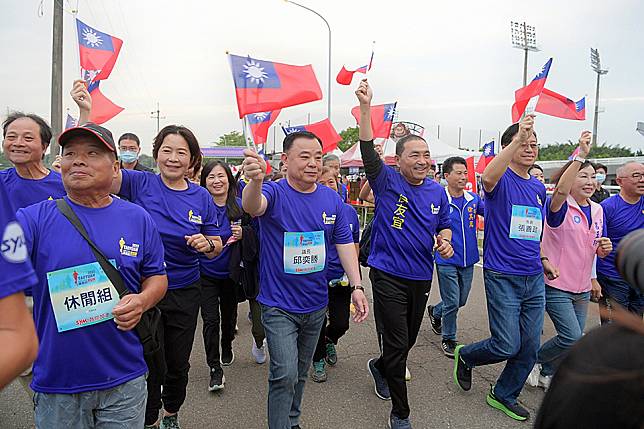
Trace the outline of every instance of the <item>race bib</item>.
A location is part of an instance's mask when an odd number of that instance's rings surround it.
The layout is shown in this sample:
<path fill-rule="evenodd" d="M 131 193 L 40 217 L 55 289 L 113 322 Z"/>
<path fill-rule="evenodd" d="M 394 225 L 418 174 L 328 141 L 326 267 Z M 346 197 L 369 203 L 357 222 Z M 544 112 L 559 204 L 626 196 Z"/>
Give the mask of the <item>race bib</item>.
<path fill-rule="evenodd" d="M 111 283 L 98 262 L 86 264 L 67 268 L 47 273 L 48 286 L 58 332 L 62 332 L 85 327 L 112 319 L 112 310 L 119 300 L 118 292 Z M 109 261 L 115 265 L 115 261 Z"/>
<path fill-rule="evenodd" d="M 542 214 L 540 208 L 530 206 L 512 205 L 512 215 L 510 227 L 510 238 L 535 241 L 540 241 L 542 226 Z"/>
<path fill-rule="evenodd" d="M 323 231 L 315 231 L 311 232 L 284 232 L 284 249 L 283 254 L 284 272 L 290 274 L 305 274 L 317 272 L 324 270 L 326 259 L 325 237 Z"/>

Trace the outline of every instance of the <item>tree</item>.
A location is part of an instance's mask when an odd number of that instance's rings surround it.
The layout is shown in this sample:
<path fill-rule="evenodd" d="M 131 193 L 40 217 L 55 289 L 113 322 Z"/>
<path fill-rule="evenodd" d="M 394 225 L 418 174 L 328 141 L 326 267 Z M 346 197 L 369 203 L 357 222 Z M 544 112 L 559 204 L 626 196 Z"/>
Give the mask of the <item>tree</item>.
<path fill-rule="evenodd" d="M 156 164 L 153 157 L 145 154 L 140 153 L 139 157 L 138 162 L 142 165 L 152 169 L 156 168 Z"/>
<path fill-rule="evenodd" d="M 356 125 L 356 127 L 350 127 L 340 132 L 339 135 L 343 138 L 338 144 L 339 149 L 344 152 L 350 148 L 359 141 L 359 129 Z"/>
<path fill-rule="evenodd" d="M 558 143 L 551 145 L 540 147 L 538 161 L 560 160 L 566 160 L 573 152 L 577 147 L 578 144 L 569 139 L 567 143 Z M 591 147 L 589 158 L 596 159 L 600 158 L 623 157 L 635 156 L 636 154 L 631 149 L 617 145 L 609 145 L 605 143 L 603 144 Z"/>
<path fill-rule="evenodd" d="M 237 131 L 232 131 L 223 135 L 222 135 L 216 143 L 219 146 L 246 146 L 243 135 Z"/>

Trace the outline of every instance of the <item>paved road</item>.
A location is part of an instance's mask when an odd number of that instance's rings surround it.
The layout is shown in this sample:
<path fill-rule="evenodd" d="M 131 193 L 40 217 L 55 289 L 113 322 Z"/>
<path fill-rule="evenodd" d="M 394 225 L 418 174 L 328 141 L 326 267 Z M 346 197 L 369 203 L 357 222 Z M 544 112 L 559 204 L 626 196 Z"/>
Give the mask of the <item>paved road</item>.
<path fill-rule="evenodd" d="M 432 333 L 427 319 L 423 324 L 417 343 L 411 352 L 408 363 L 413 379 L 408 385 L 412 413 L 411 418 L 415 428 L 527 428 L 532 424 L 516 422 L 485 405 L 485 395 L 502 368 L 499 364 L 475 369 L 472 391 L 463 393 L 452 383 L 451 372 L 453 361 L 444 357 L 440 349 L 440 338 Z M 244 317 L 248 307 L 244 302 L 239 309 L 239 334 L 234 345 L 236 359 L 232 366 L 225 368 L 226 388 L 220 393 L 208 393 L 207 388 L 209 377 L 200 333 L 196 337 L 192 357 L 187 401 L 180 413 L 180 420 L 184 429 L 201 428 L 266 428 L 267 365 L 257 365 L 250 354 L 251 341 L 250 324 Z M 374 395 L 372 382 L 366 370 L 366 361 L 378 352 L 373 315 L 362 325 L 352 324 L 350 331 L 339 343 L 339 363 L 329 370 L 329 379 L 325 384 L 307 383 L 303 407 L 302 427 L 306 429 L 331 428 L 349 428 L 356 429 L 385 428 L 391 403 L 382 401 Z M 459 313 L 459 339 L 463 342 L 475 341 L 489 336 L 481 269 L 477 266 L 469 304 Z M 25 393 L 15 382 L 0 393 L 0 429 L 21 429 L 32 428 L 31 405 Z M 543 391 L 526 386 L 520 398 L 534 416 L 543 397 Z M 598 318 L 596 306 L 592 304 L 587 325 L 596 326 Z M 429 301 L 434 304 L 439 300 L 436 280 Z M 551 336 L 553 331 L 551 323 L 547 319 L 544 335 Z"/>

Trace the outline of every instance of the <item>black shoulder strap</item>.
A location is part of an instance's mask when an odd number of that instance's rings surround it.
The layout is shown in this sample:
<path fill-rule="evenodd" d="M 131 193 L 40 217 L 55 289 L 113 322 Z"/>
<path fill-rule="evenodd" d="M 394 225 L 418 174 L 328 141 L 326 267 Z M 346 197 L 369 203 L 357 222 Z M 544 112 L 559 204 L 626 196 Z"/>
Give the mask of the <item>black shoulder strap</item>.
<path fill-rule="evenodd" d="M 119 272 L 108 260 L 102 252 L 89 237 L 85 228 L 82 224 L 80 220 L 67 202 L 67 201 L 61 198 L 56 200 L 56 204 L 58 209 L 78 231 L 91 247 L 97 261 L 119 294 L 120 298 L 132 292 L 125 286 L 123 278 Z"/>

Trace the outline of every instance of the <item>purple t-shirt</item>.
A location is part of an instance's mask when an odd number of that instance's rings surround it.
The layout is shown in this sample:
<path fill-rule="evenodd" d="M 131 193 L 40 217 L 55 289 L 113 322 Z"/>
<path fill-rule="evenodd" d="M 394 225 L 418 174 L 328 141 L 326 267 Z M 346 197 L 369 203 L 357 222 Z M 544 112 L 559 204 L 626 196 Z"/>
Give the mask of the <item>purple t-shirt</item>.
<path fill-rule="evenodd" d="M 141 376 L 147 372 L 140 341 L 134 330 L 122 332 L 112 319 L 75 329 L 59 331 L 52 303 L 50 288 L 59 286 L 49 284 L 50 273 L 65 269 L 73 269 L 77 276 L 67 275 L 68 288 L 82 288 L 82 265 L 96 263 L 96 259 L 89 245 L 72 224 L 58 211 L 55 201 L 44 201 L 18 211 L 17 217 L 24 230 L 27 244 L 30 249 L 30 258 L 39 280 L 33 289 L 35 326 L 40 342 L 39 353 L 33 368 L 32 389 L 38 392 L 67 394 L 109 389 Z M 139 206 L 117 198 L 104 208 L 89 208 L 75 204 L 65 197 L 87 231 L 90 238 L 109 260 L 114 260 L 127 288 L 137 294 L 143 278 L 165 274 L 161 239 L 152 218 Z M 75 304 L 69 301 L 69 308 L 95 304 L 103 300 L 118 300 L 118 296 L 100 289 L 83 298 L 81 289 L 76 295 Z M 87 276 L 101 276 L 88 271 Z"/>
<path fill-rule="evenodd" d="M 615 257 L 620 241 L 629 233 L 636 230 L 644 228 L 644 198 L 640 197 L 638 202 L 634 204 L 629 204 L 618 194 L 611 197 L 601 202 L 604 212 L 604 223 L 607 228 L 607 232 L 606 236 L 612 240 L 613 250 L 606 258 L 597 258 L 597 272 L 607 277 L 617 278 L 621 277 L 615 266 Z"/>
<path fill-rule="evenodd" d="M 343 203 L 336 192 L 325 186 L 318 186 L 312 193 L 301 193 L 291 187 L 287 180 L 263 183 L 262 192 L 268 203 L 265 213 L 259 217 L 260 232 L 260 290 L 257 300 L 264 305 L 278 308 L 295 313 L 310 313 L 324 308 L 328 302 L 328 293 L 326 271 L 329 258 L 329 250 L 335 243 L 348 244 L 353 242 Z"/>
<path fill-rule="evenodd" d="M 427 179 L 420 185 L 412 185 L 399 173 L 389 166 L 383 165 L 376 179 L 370 181 L 376 200 L 375 217 L 372 225 L 371 248 L 368 265 L 392 275 L 411 280 L 431 280 L 433 275 L 434 255 L 434 237 L 437 232 L 451 227 L 448 198 L 443 188 L 433 180 Z"/>
<path fill-rule="evenodd" d="M 546 193 L 545 186 L 534 177 L 527 179 L 521 177 L 508 168 L 491 192 L 485 192 L 484 264 L 484 268 L 504 274 L 526 276 L 539 274 L 544 270 L 540 258 L 540 241 L 543 227 L 544 207 L 546 200 Z"/>
<path fill-rule="evenodd" d="M 329 246 L 329 251 L 327 269 L 327 280 L 329 281 L 341 278 L 344 274 L 344 270 L 341 264 L 335 245 Z M 356 210 L 350 204 L 344 204 L 344 209 L 347 221 L 348 221 L 354 243 L 359 243 L 360 239 L 360 224 Z"/>
<path fill-rule="evenodd" d="M 4 298 L 32 287 L 38 281 L 28 258 L 28 249 L 25 240 L 23 229 L 16 220 L 15 211 L 13 206 L 8 197 L 5 186 L 0 182 L 0 271 L 2 274 L 0 277 L 0 299 Z"/>
<path fill-rule="evenodd" d="M 179 191 L 168 188 L 163 182 L 160 175 L 130 170 L 122 170 L 122 184 L 119 194 L 128 200 L 142 207 L 149 213 L 156 224 L 162 239 L 165 250 L 165 259 L 168 278 L 168 289 L 176 289 L 185 287 L 198 281 L 200 277 L 199 252 L 187 244 L 185 236 L 201 233 L 210 236 L 219 236 L 219 230 L 215 205 L 209 192 L 204 188 L 188 181 L 188 189 Z"/>
<path fill-rule="evenodd" d="M 216 279 L 227 279 L 230 275 L 229 265 L 230 261 L 230 246 L 225 246 L 222 252 L 216 257 L 212 259 L 207 258 L 204 254 L 200 254 L 200 266 L 201 274 Z M 231 223 L 228 217 L 227 206 L 219 206 L 215 204 L 217 212 L 217 222 L 220 231 L 219 235 L 222 239 L 222 243 L 225 245 L 228 239 L 232 236 Z M 241 199 L 237 198 L 237 202 L 240 208 L 242 205 Z"/>

